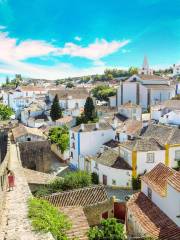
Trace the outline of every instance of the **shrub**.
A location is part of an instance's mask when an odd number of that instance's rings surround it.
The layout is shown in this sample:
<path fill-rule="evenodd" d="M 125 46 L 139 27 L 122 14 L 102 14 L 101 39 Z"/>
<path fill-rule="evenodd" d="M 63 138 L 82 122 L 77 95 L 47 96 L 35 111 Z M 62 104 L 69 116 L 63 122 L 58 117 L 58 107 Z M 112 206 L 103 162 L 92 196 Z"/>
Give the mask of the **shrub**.
<path fill-rule="evenodd" d="M 94 171 L 91 175 L 93 185 L 94 184 L 99 184 L 99 177 L 97 173 L 95 172 Z"/>
<path fill-rule="evenodd" d="M 72 172 L 66 175 L 63 182 L 62 189 L 65 190 L 69 190 L 79 188 L 87 187 L 91 185 L 92 184 L 91 175 L 88 173 L 84 171 L 75 171 L 77 172 Z"/>
<path fill-rule="evenodd" d="M 50 182 L 47 186 L 41 187 L 33 194 L 37 197 L 42 197 L 46 195 L 62 191 L 70 190 L 80 188 L 87 187 L 91 185 L 92 183 L 91 175 L 88 173 L 84 171 L 77 171 L 75 172 L 71 172 L 64 176 L 66 177 L 62 178 L 58 178 Z"/>
<path fill-rule="evenodd" d="M 141 189 L 141 183 L 140 176 L 136 177 L 133 177 L 132 180 L 132 186 L 134 190 L 137 190 Z"/>
<path fill-rule="evenodd" d="M 34 230 L 36 231 L 45 232 L 43 233 L 51 232 L 51 233 L 55 239 L 60 240 L 65 240 L 69 239 L 66 236 L 66 231 L 70 229 L 71 225 L 67 217 L 63 214 L 59 212 L 59 210 L 46 201 L 41 199 L 31 198 L 28 202 L 28 206 L 29 208 L 28 213 L 28 217 L 31 219 Z"/>
<path fill-rule="evenodd" d="M 124 229 L 124 225 L 117 222 L 117 220 L 113 218 L 110 218 L 106 220 L 102 220 L 102 221 L 99 227 L 95 226 L 97 227 L 90 228 L 90 229 L 88 233 L 89 240 L 102 240 L 106 239 L 113 240 L 124 240 L 125 238 Z"/>

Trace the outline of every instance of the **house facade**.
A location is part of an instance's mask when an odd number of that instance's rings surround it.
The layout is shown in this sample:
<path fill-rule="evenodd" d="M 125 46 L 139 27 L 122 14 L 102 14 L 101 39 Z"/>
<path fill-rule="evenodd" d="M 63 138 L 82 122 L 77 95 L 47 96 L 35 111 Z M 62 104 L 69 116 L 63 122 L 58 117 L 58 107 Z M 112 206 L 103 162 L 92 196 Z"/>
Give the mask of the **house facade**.
<path fill-rule="evenodd" d="M 102 145 L 108 141 L 112 139 L 115 139 L 115 131 L 110 124 L 101 122 L 97 123 L 87 124 L 82 124 L 73 128 L 71 128 L 70 133 L 70 151 L 71 157 L 70 161 L 73 166 L 77 168 L 80 166 L 80 159 L 82 156 L 91 155 L 96 155 L 99 151 Z"/>
<path fill-rule="evenodd" d="M 118 113 L 128 118 L 133 120 L 137 120 L 141 121 L 142 117 L 142 110 L 141 106 L 140 106 L 136 104 L 134 104 L 130 101 L 126 103 L 125 103 L 122 105 L 118 107 Z"/>
<path fill-rule="evenodd" d="M 150 237 L 156 239 L 178 240 L 180 236 L 180 210 L 179 206 L 180 198 L 180 173 L 160 163 L 153 168 L 150 172 L 145 174 L 141 179 L 141 192 L 134 194 L 130 199 L 127 204 L 126 224 L 128 236 L 130 237 L 139 238 Z"/>
<path fill-rule="evenodd" d="M 176 85 L 172 84 L 171 83 L 168 79 L 154 75 L 132 75 L 127 81 L 123 82 L 121 82 L 119 87 L 117 91 L 117 106 L 123 105 L 125 103 L 129 101 L 130 101 L 134 104 L 140 105 L 143 109 L 147 109 L 149 105 L 150 106 L 163 101 L 170 99 L 176 95 Z"/>

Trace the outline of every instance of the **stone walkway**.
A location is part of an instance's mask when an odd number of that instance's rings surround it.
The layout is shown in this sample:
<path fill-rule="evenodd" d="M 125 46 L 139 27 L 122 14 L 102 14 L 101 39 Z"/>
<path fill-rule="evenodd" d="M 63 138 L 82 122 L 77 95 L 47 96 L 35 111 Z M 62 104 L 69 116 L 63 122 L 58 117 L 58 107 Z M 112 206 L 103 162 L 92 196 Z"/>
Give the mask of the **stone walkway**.
<path fill-rule="evenodd" d="M 15 174 L 15 186 L 14 190 L 6 193 L 6 201 L 4 221 L 4 230 L 0 234 L 0 240 L 53 240 L 52 236 L 49 234 L 38 234 L 32 231 L 31 225 L 28 219 L 27 215 L 28 211 L 27 202 L 28 198 L 32 196 L 28 185 L 25 176 L 23 169 L 20 162 L 18 158 L 18 153 L 15 144 L 10 144 L 10 160 L 9 167 Z"/>

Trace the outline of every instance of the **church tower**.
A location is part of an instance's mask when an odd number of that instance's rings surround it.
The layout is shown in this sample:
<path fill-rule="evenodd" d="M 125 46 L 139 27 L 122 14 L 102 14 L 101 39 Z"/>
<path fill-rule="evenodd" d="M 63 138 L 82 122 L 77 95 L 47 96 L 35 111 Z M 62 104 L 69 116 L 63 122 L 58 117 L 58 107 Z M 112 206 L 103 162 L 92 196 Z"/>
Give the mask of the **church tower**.
<path fill-rule="evenodd" d="M 153 75 L 153 69 L 151 69 L 150 70 L 148 61 L 147 56 L 144 56 L 143 65 L 142 63 L 142 67 L 143 68 L 139 69 L 139 74 L 146 75 Z"/>

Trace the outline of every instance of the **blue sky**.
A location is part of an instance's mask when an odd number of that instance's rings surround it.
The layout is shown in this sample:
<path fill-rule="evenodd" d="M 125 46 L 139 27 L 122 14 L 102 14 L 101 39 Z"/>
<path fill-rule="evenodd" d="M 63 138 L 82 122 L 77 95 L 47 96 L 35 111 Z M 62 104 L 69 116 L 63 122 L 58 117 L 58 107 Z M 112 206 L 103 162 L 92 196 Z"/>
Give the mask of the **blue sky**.
<path fill-rule="evenodd" d="M 126 68 L 132 66 L 141 66 L 144 55 L 147 55 L 151 66 L 155 68 L 164 68 L 180 61 L 180 13 L 179 15 L 180 4 L 180 0 L 131 0 L 127 1 L 121 0 L 48 0 L 33 0 L 29 1 L 21 0 L 0 0 L 0 78 L 2 79 L 7 75 L 11 76 L 16 73 L 21 73 L 23 76 L 32 77 L 54 79 L 71 76 L 78 76 L 92 73 L 102 73 L 105 68 L 110 67 L 115 67 Z"/>

